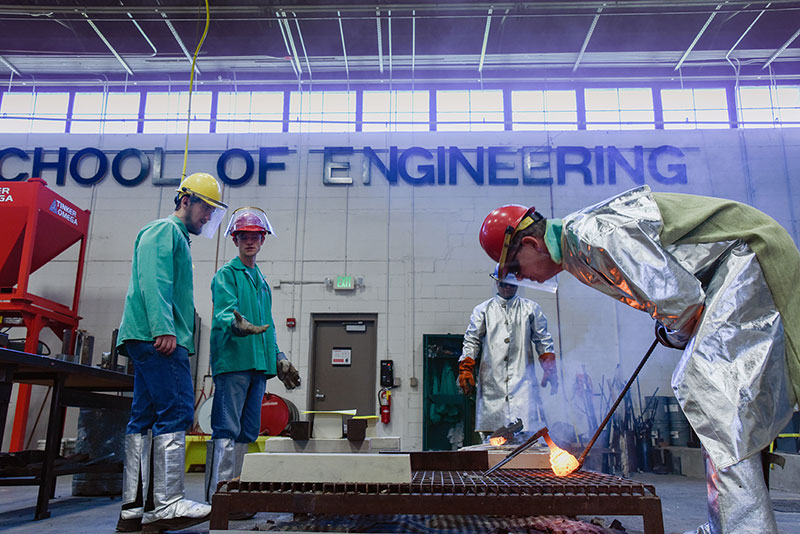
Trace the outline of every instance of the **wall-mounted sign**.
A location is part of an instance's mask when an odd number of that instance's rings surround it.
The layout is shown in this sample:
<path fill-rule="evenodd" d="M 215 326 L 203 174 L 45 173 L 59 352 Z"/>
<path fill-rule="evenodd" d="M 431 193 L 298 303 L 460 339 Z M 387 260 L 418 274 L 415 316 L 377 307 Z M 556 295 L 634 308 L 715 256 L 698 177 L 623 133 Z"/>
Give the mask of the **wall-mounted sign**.
<path fill-rule="evenodd" d="M 333 366 L 349 366 L 351 363 L 351 348 L 333 348 L 331 355 L 331 362 Z"/>

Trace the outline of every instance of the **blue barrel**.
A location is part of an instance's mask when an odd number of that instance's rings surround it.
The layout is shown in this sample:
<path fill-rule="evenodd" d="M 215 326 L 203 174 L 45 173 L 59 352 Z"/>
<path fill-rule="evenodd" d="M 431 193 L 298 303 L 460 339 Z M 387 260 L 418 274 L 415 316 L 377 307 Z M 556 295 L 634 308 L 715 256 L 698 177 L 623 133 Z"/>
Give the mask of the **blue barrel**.
<path fill-rule="evenodd" d="M 649 407 L 648 415 L 652 415 L 652 424 L 650 432 L 651 442 L 654 446 L 659 447 L 668 444 L 670 440 L 670 431 L 668 405 L 666 396 L 658 396 L 654 397 L 645 397 L 645 406 Z"/>
<path fill-rule="evenodd" d="M 668 408 L 670 432 L 669 442 L 671 446 L 675 446 L 686 447 L 691 435 L 689 422 L 682 411 L 678 402 L 674 397 L 668 397 Z"/>

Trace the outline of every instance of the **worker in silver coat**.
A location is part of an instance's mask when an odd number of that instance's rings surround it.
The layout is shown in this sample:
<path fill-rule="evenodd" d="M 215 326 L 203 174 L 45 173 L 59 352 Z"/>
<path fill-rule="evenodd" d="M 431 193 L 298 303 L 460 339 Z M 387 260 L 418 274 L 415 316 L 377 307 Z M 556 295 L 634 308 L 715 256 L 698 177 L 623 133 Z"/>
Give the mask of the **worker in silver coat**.
<path fill-rule="evenodd" d="M 474 308 L 464 336 L 462 355 L 459 360 L 459 385 L 462 393 L 469 394 L 475 386 L 474 368 L 480 357 L 476 401 L 476 431 L 490 433 L 520 418 L 525 431 L 534 431 L 545 425 L 535 368 L 536 358 L 540 361 L 543 371 L 542 388 L 549 382 L 552 395 L 557 391 L 558 383 L 552 337 L 547 328 L 547 320 L 539 304 L 529 299 L 516 296 L 518 286 L 502 282 L 497 278 L 497 267 L 491 276 L 496 282 L 497 294 Z"/>
<path fill-rule="evenodd" d="M 676 398 L 703 445 L 706 459 L 709 522 L 696 531 L 700 533 L 775 533 L 777 528 L 762 470 L 761 452 L 790 420 L 800 382 L 800 361 L 796 347 L 800 347 L 800 306 L 795 296 L 800 279 L 800 254 L 788 233 L 775 221 L 754 208 L 736 202 L 690 195 L 653 193 L 645 185 L 559 219 L 546 219 L 533 208 L 506 206 L 492 212 L 483 223 L 480 239 L 484 250 L 501 263 L 500 273 L 543 282 L 564 269 L 583 283 L 656 318 L 657 339 L 665 345 L 683 350 L 682 357 L 672 376 L 672 385 Z"/>

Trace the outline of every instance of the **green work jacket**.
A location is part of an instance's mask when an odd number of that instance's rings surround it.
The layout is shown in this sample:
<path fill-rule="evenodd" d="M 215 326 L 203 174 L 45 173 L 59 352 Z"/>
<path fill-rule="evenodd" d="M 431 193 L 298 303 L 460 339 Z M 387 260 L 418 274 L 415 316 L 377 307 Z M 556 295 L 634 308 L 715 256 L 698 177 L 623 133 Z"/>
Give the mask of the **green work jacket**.
<path fill-rule="evenodd" d="M 277 374 L 276 356 L 279 351 L 276 340 L 275 327 L 271 310 L 271 289 L 257 265 L 253 270 L 258 275 L 253 278 L 238 256 L 222 266 L 213 278 L 211 286 L 213 305 L 213 314 L 210 343 L 210 353 L 213 376 L 226 372 L 254 370 L 264 372 L 269 378 Z M 268 329 L 260 335 L 234 336 L 231 327 L 234 322 L 233 310 L 238 311 L 246 319 L 256 325 L 269 325 Z"/>
<path fill-rule="evenodd" d="M 123 315 L 117 340 L 120 347 L 126 340 L 152 341 L 159 335 L 176 335 L 177 344 L 187 349 L 190 355 L 194 353 L 194 312 L 192 262 L 190 249 L 189 234 L 183 222 L 175 214 L 166 218 L 153 221 L 141 229 L 135 240 L 131 277 L 126 297 Z"/>

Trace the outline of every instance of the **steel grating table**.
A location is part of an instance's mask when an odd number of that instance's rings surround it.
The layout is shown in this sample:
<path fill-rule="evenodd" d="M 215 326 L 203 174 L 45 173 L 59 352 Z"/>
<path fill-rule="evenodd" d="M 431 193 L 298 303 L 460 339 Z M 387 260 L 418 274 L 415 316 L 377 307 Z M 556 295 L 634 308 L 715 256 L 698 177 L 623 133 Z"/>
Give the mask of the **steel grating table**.
<path fill-rule="evenodd" d="M 226 530 L 230 513 L 245 512 L 283 512 L 344 515 L 387 514 L 527 516 L 548 515 L 634 515 L 643 517 L 645 534 L 663 534 L 661 503 L 652 486 L 605 474 L 581 470 L 566 477 L 557 477 L 548 469 L 506 469 L 484 477 L 482 471 L 413 471 L 411 484 L 247 482 L 236 480 L 222 484 L 212 499 L 210 530 Z"/>

